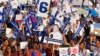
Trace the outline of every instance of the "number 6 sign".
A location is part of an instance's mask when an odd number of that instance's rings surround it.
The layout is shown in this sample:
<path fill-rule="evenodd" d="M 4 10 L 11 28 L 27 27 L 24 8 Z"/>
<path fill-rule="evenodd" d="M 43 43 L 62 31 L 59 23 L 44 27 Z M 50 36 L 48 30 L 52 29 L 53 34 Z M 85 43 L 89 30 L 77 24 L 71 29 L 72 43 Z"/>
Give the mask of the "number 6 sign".
<path fill-rule="evenodd" d="M 50 0 L 40 0 L 38 6 L 37 16 L 42 17 L 47 17 L 48 15 L 48 11 L 50 4 Z"/>

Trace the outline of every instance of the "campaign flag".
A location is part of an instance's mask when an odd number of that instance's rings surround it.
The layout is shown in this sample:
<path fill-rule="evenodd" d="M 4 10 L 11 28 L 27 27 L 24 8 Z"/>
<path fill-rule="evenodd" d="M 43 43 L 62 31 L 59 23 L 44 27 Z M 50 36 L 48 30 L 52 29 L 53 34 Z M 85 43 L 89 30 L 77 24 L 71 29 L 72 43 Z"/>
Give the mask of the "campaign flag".
<path fill-rule="evenodd" d="M 32 17 L 33 15 L 36 16 L 36 12 L 34 11 L 29 11 L 29 13 Z"/>
<path fill-rule="evenodd" d="M 38 17 L 48 17 L 49 8 L 50 4 L 50 0 L 39 0 L 39 2 L 37 14 Z"/>
<path fill-rule="evenodd" d="M 50 21 L 50 25 L 54 25 L 56 20 L 58 22 L 61 23 L 56 17 L 56 14 L 55 16 L 51 15 L 52 19 Z"/>
<path fill-rule="evenodd" d="M 29 32 L 30 35 L 32 35 L 31 29 L 30 29 L 29 25 L 28 18 L 25 18 L 26 27 L 28 31 L 27 34 Z"/>
<path fill-rule="evenodd" d="M 23 35 L 18 27 L 15 23 L 16 22 L 10 22 L 10 23 L 19 34 L 20 35 L 21 35 L 23 42 L 25 39 L 26 41 L 25 36 L 23 36 Z"/>
<path fill-rule="evenodd" d="M 17 30 L 19 34 L 22 34 L 17 25 L 15 24 L 13 23 L 15 22 L 10 22 L 11 25 Z"/>
<path fill-rule="evenodd" d="M 36 17 L 30 16 L 30 18 L 32 25 L 33 30 L 35 28 L 37 24 L 37 20 Z"/>
<path fill-rule="evenodd" d="M 73 34 L 72 38 L 77 38 L 75 37 L 79 35 L 77 34 L 79 34 L 83 27 L 83 26 L 80 25 L 78 29 L 74 35 Z"/>
<path fill-rule="evenodd" d="M 38 22 L 35 28 L 36 30 L 42 22 L 42 18 L 40 17 L 38 17 Z"/>
<path fill-rule="evenodd" d="M 62 30 L 63 33 L 66 27 L 70 22 L 70 18 L 68 18 L 65 23 L 61 30 Z"/>

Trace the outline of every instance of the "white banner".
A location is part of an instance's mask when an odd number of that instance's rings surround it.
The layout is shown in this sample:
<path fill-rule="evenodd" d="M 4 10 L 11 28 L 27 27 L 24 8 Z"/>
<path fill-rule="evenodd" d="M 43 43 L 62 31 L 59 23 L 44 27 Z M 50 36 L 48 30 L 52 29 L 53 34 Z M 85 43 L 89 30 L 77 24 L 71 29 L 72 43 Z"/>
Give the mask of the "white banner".
<path fill-rule="evenodd" d="M 40 0 L 38 6 L 37 16 L 42 17 L 48 17 L 48 13 L 50 4 L 50 0 Z"/>
<path fill-rule="evenodd" d="M 22 21 L 23 17 L 22 14 L 17 14 L 16 17 L 16 21 Z"/>
<path fill-rule="evenodd" d="M 59 56 L 79 56 L 79 47 L 68 47 L 66 48 L 59 48 Z"/>
<path fill-rule="evenodd" d="M 70 56 L 70 48 L 59 48 L 59 56 Z"/>
<path fill-rule="evenodd" d="M 27 47 L 28 43 L 27 41 L 25 42 L 20 42 L 20 47 L 21 49 L 25 49 Z"/>

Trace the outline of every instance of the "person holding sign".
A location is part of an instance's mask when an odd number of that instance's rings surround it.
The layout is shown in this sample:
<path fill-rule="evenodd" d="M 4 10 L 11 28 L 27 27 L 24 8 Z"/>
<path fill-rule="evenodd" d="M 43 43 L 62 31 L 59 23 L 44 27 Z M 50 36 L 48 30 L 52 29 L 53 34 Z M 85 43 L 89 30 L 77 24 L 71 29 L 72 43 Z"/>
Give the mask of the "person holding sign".
<path fill-rule="evenodd" d="M 57 42 L 52 41 L 48 41 L 48 43 L 53 44 L 53 51 L 57 51 L 57 48 L 60 48 L 58 47 L 64 43 L 59 42 L 59 41 L 63 41 L 64 40 L 66 44 L 66 40 L 64 38 L 66 37 L 62 37 L 64 36 L 60 33 L 59 26 L 56 24 L 55 23 L 53 30 L 54 31 L 49 34 L 49 38 L 53 39 L 58 40 Z"/>

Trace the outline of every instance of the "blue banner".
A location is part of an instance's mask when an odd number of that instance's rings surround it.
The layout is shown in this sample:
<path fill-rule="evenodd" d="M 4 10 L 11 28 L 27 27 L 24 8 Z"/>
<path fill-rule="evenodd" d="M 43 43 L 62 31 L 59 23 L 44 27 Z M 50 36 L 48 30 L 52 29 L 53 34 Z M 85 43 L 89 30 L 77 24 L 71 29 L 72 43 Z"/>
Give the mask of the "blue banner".
<path fill-rule="evenodd" d="M 65 18 L 67 19 L 63 27 L 61 29 L 63 33 L 66 27 L 70 22 L 70 16 L 69 18 Z"/>
<path fill-rule="evenodd" d="M 56 17 L 58 15 L 59 11 L 56 11 L 55 15 L 53 16 Z"/>
<path fill-rule="evenodd" d="M 10 22 L 11 25 L 17 30 L 19 34 L 22 34 L 17 25 L 15 24 L 13 23 L 15 22 Z"/>
<path fill-rule="evenodd" d="M 28 17 L 25 18 L 26 27 L 28 32 L 27 33 L 29 32 L 30 36 L 32 36 L 32 34 L 29 24 L 28 20 L 29 22 Z"/>
<path fill-rule="evenodd" d="M 83 27 L 83 26 L 80 25 L 78 29 L 74 35 L 73 34 L 72 38 L 76 38 L 80 32 Z"/>
<path fill-rule="evenodd" d="M 38 17 L 38 22 L 35 28 L 36 29 L 39 27 L 42 22 L 42 18 L 40 17 Z"/>
<path fill-rule="evenodd" d="M 23 37 L 21 38 L 23 41 L 26 40 L 22 33 L 21 32 L 16 24 L 13 23 L 15 22 L 10 22 L 10 24 L 15 28 L 13 29 L 17 29 L 15 30 L 19 33 L 20 37 Z"/>

